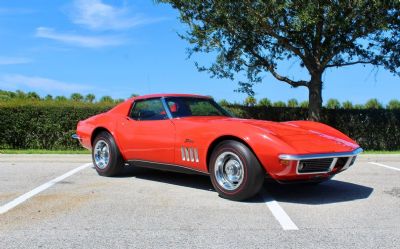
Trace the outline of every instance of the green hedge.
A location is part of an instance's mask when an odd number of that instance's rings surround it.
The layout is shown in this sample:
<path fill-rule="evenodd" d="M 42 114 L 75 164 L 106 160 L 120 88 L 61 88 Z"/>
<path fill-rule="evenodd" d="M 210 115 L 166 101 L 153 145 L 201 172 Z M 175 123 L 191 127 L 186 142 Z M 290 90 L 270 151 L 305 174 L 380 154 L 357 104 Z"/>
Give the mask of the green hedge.
<path fill-rule="evenodd" d="M 70 138 L 75 131 L 77 122 L 90 116 L 109 110 L 113 105 L 79 103 L 46 101 L 31 103 L 20 103 L 16 102 L 0 103 L 0 149 L 31 149 L 70 150 L 80 149 L 78 143 Z M 388 110 L 382 109 L 370 110 L 322 109 L 322 122 L 335 127 L 356 140 L 365 150 L 400 150 L 400 110 Z M 237 105 L 225 107 L 239 117 L 278 121 L 297 120 L 303 120 L 307 118 L 308 110 L 303 108 L 275 107 L 249 107 Z"/>
<path fill-rule="evenodd" d="M 70 150 L 81 149 L 76 140 L 71 139 L 71 135 L 75 133 L 76 126 L 78 121 L 99 113 L 106 111 L 112 107 L 93 104 L 71 103 L 56 103 L 51 101 L 49 102 L 40 102 L 28 104 L 24 103 L 14 103 L 0 104 L 0 149 L 29 149 Z"/>

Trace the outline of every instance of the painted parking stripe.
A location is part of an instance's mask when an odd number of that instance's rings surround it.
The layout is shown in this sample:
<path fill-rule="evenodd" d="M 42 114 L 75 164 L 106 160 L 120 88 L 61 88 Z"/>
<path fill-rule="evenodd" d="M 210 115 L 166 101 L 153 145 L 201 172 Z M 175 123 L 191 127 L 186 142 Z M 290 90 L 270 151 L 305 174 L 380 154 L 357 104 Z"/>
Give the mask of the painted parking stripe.
<path fill-rule="evenodd" d="M 298 230 L 298 228 L 281 206 L 280 206 L 278 202 L 268 195 L 264 194 L 263 196 L 265 203 L 275 218 L 280 224 L 282 226 L 283 230 Z"/>
<path fill-rule="evenodd" d="M 400 171 L 400 169 L 395 167 L 390 166 L 379 163 L 373 162 L 368 162 L 371 164 L 378 166 L 383 167 L 394 170 L 399 171 Z"/>
<path fill-rule="evenodd" d="M 2 206 L 0 206 L 0 214 L 3 214 L 7 212 L 13 208 L 24 202 L 30 198 L 49 188 L 55 184 L 80 171 L 88 167 L 93 165 L 92 163 L 89 163 L 82 165 L 54 179 L 47 182 L 28 192 L 7 203 Z"/>

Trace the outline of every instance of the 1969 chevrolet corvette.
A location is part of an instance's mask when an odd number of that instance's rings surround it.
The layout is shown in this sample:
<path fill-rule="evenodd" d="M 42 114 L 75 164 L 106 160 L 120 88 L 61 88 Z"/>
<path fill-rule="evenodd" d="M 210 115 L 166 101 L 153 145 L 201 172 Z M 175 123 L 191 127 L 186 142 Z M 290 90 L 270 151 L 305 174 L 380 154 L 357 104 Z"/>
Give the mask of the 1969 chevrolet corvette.
<path fill-rule="evenodd" d="M 357 156 L 362 150 L 356 142 L 337 130 L 321 123 L 305 121 L 275 122 L 234 118 L 210 97 L 184 94 L 157 94 L 132 98 L 118 105 L 109 111 L 89 118 L 78 123 L 77 132 L 73 137 L 79 140 L 84 147 L 92 150 L 93 163 L 99 175 L 112 176 L 118 174 L 124 165 L 129 165 L 190 173 L 209 174 L 213 185 L 220 196 L 233 200 L 243 200 L 251 197 L 259 192 L 266 176 L 282 183 L 299 182 L 319 183 L 352 166 Z"/>

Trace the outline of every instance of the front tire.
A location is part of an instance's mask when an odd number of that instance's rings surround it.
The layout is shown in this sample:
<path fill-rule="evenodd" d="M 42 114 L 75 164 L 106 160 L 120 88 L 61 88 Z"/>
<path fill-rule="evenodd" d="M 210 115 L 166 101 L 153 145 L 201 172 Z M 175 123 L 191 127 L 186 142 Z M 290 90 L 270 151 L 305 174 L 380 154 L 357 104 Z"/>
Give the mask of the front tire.
<path fill-rule="evenodd" d="M 245 145 L 237 141 L 231 140 L 227 140 L 220 143 L 213 152 L 210 159 L 209 165 L 211 180 L 214 187 L 221 197 L 232 200 L 241 201 L 254 196 L 260 191 L 264 181 L 264 171 L 254 153 Z"/>
<path fill-rule="evenodd" d="M 111 134 L 107 132 L 100 132 L 95 138 L 93 143 L 92 156 L 93 163 L 95 167 L 98 174 L 104 176 L 113 176 L 118 175 L 122 171 L 123 167 L 123 162 L 122 157 L 118 148 Z"/>

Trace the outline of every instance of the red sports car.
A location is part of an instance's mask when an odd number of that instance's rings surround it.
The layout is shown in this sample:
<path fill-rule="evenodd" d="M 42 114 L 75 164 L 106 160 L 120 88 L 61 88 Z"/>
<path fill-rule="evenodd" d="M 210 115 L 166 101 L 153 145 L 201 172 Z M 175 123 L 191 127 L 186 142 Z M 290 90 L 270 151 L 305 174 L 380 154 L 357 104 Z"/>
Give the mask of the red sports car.
<path fill-rule="evenodd" d="M 221 197 L 233 200 L 243 200 L 251 197 L 259 192 L 267 176 L 281 183 L 300 182 L 318 183 L 328 179 L 353 165 L 356 157 L 362 150 L 356 142 L 337 130 L 322 123 L 306 121 L 275 122 L 235 118 L 215 102 L 212 98 L 205 96 L 181 94 L 157 94 L 132 98 L 118 105 L 109 111 L 89 118 L 78 123 L 77 132 L 73 137 L 78 139 L 83 146 L 92 150 L 93 163 L 98 173 L 104 176 L 112 176 L 118 174 L 124 165 L 129 165 L 190 173 L 210 175 L 213 186 Z"/>

